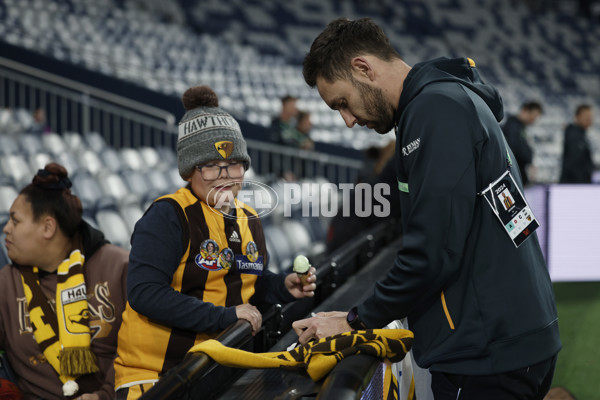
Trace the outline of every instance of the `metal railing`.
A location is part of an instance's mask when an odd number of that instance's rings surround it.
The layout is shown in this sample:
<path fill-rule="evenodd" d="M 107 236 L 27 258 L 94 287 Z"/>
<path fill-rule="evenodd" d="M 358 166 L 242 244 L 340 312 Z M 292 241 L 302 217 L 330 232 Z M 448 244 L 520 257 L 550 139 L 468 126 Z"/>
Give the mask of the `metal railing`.
<path fill-rule="evenodd" d="M 170 112 L 130 99 L 103 90 L 2 57 L 0 57 L 0 107 L 14 109 L 20 108 L 28 110 L 32 113 L 37 107 L 46 110 L 46 124 L 54 133 L 77 132 L 83 134 L 96 131 L 114 148 L 146 146 L 176 148 L 177 132 L 175 116 Z M 294 148 L 284 145 L 270 143 L 258 140 L 247 139 L 248 150 L 253 161 L 253 167 L 258 175 L 280 177 L 287 173 L 291 173 L 298 178 L 309 178 L 322 177 L 333 183 L 355 183 L 364 165 L 361 160 Z"/>
<path fill-rule="evenodd" d="M 259 175 L 269 175 L 281 176 L 290 171 L 297 177 L 325 177 L 329 182 L 338 183 L 355 183 L 364 168 L 364 161 L 332 155 L 325 153 L 295 148 L 289 146 L 269 143 L 251 139 L 246 139 L 249 153 L 253 163 L 253 167 Z"/>
<path fill-rule="evenodd" d="M 216 338 L 226 346 L 238 348 L 249 345 L 257 351 L 267 351 L 261 348 L 290 330 L 292 320 L 303 318 L 320 303 L 344 283 L 347 278 L 373 258 L 376 250 L 391 242 L 393 221 L 386 221 L 365 232 L 357 234 L 357 238 L 337 250 L 316 267 L 318 286 L 314 298 L 308 298 L 287 304 L 282 308 L 276 306 L 268 309 L 263 318 L 262 340 L 257 346 L 254 342 L 258 339 L 252 337 L 250 325 L 245 321 L 237 321 Z M 186 398 L 200 381 L 205 382 L 207 374 L 219 366 L 205 354 L 197 353 L 189 356 L 160 379 L 141 399 L 146 400 L 165 400 Z M 328 394 L 344 392 L 359 392 L 365 388 L 375 370 L 377 359 L 372 357 L 359 355 L 347 358 L 340 368 L 336 369 L 331 382 L 327 382 Z M 221 382 L 212 382 L 216 388 L 227 388 L 229 383 L 238 378 L 233 373 L 216 375 Z M 348 375 L 348 368 L 352 369 L 356 363 L 364 369 L 364 376 L 355 382 L 353 374 Z M 204 392 L 206 398 L 215 398 L 212 393 Z M 340 267 L 349 274 L 338 274 Z"/>
<path fill-rule="evenodd" d="M 167 111 L 139 102 L 69 79 L 20 63 L 0 57 L 0 107 L 15 109 L 22 108 L 32 111 L 42 107 L 46 112 L 47 124 L 53 132 L 78 132 L 84 134 L 91 132 L 99 132 L 107 142 L 116 147 L 137 147 L 149 144 L 167 146 L 173 146 L 176 137 L 175 116 Z"/>

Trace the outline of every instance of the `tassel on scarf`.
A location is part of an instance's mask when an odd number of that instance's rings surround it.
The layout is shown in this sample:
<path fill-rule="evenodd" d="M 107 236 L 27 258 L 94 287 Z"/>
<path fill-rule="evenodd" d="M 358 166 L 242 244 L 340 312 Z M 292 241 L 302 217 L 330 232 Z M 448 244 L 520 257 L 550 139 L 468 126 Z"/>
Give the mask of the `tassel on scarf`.
<path fill-rule="evenodd" d="M 61 372 L 66 375 L 71 376 L 78 376 L 91 373 L 95 373 L 99 371 L 95 354 L 91 350 L 89 347 L 70 347 L 68 348 L 64 348 L 59 356 Z"/>

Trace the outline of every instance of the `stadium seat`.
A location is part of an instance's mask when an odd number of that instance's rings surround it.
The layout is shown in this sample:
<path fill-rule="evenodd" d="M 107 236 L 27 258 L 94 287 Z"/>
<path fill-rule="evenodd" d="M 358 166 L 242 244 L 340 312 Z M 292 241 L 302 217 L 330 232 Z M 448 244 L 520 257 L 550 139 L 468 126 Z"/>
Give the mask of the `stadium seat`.
<path fill-rule="evenodd" d="M 81 151 L 75 152 L 74 151 L 73 155 L 77 160 L 78 164 L 81 166 L 80 168 L 94 175 L 98 174 L 106 168 L 102 160 L 99 156 L 97 152 L 91 149 L 85 149 Z"/>
<path fill-rule="evenodd" d="M 105 148 L 108 146 L 104 138 L 97 132 L 90 132 L 84 135 L 84 140 L 86 143 L 88 148 L 98 154 Z"/>
<path fill-rule="evenodd" d="M 42 148 L 42 143 L 40 135 L 30 134 L 26 133 L 22 133 L 16 137 L 20 144 L 21 151 L 26 154 L 30 155 L 31 154 L 36 154 L 42 151 L 43 147 Z"/>
<path fill-rule="evenodd" d="M 8 155 L 20 153 L 20 148 L 19 144 L 14 136 L 9 134 L 0 132 L 0 154 L 4 155 Z"/>
<path fill-rule="evenodd" d="M 290 250 L 293 256 L 305 252 L 310 251 L 311 242 L 311 238 L 309 233 L 305 226 L 298 221 L 291 219 L 285 219 L 281 226 L 282 230 L 290 244 Z"/>
<path fill-rule="evenodd" d="M 20 133 L 24 132 L 24 128 L 19 122 L 15 116 L 12 109 L 0 108 L 0 136 L 2 135 L 13 136 Z"/>
<path fill-rule="evenodd" d="M 127 169 L 137 171 L 141 169 L 146 166 L 145 161 L 142 157 L 139 150 L 134 148 L 124 148 L 120 150 L 120 156 L 122 161 L 121 164 L 123 169 Z"/>
<path fill-rule="evenodd" d="M 13 186 L 3 185 L 0 188 L 0 216 L 4 216 L 6 220 L 11 206 L 14 201 L 18 196 L 18 192 Z"/>
<path fill-rule="evenodd" d="M 97 178 L 100 187 L 105 196 L 109 196 L 115 199 L 119 202 L 129 202 L 131 197 L 139 199 L 139 196 L 135 193 L 129 190 L 122 178 L 118 173 L 103 173 L 97 176 Z"/>
<path fill-rule="evenodd" d="M 0 232 L 0 241 L 2 244 L 0 247 L 0 269 L 7 265 L 11 263 L 11 262 L 8 256 L 6 247 L 4 244 L 5 239 L 6 235 L 1 231 Z M 0 223 L 3 228 L 6 222 L 5 220 L 0 220 Z"/>
<path fill-rule="evenodd" d="M 95 215 L 95 219 L 99 229 L 103 232 L 106 238 L 114 244 L 126 249 L 130 249 L 130 231 L 126 223 L 118 211 L 109 209 L 104 209 L 98 211 Z"/>
<path fill-rule="evenodd" d="M 83 209 L 88 211 L 94 213 L 97 207 L 98 203 L 105 195 L 100 186 L 96 178 L 88 172 L 84 171 L 79 171 L 72 175 L 71 178 L 73 185 L 71 189 L 73 193 L 79 197 L 82 203 Z"/>
<path fill-rule="evenodd" d="M 147 146 L 145 146 L 138 149 L 138 152 L 141 158 L 143 165 L 143 169 L 159 169 L 163 170 L 167 165 L 165 161 L 161 159 L 159 152 L 155 148 Z"/>
<path fill-rule="evenodd" d="M 3 175 L 12 180 L 15 187 L 20 188 L 29 183 L 33 175 L 30 167 L 24 155 L 15 154 L 13 155 L 7 155 L 0 158 L 0 170 Z"/>
<path fill-rule="evenodd" d="M 65 167 L 71 177 L 75 173 L 81 169 L 86 169 L 82 168 L 76 156 L 69 151 L 65 151 L 54 155 L 54 160 L 58 163 Z"/>
<path fill-rule="evenodd" d="M 42 135 L 41 139 L 43 148 L 47 151 L 54 155 L 57 155 L 63 153 L 67 150 L 67 146 L 61 136 L 56 133 L 47 133 Z"/>
<path fill-rule="evenodd" d="M 293 254 L 293 249 L 288 239 L 281 226 L 277 225 L 271 225 L 264 227 L 265 238 L 267 243 L 268 252 L 273 255 L 273 265 L 270 265 L 270 268 L 279 272 L 284 271 L 291 265 Z"/>
<path fill-rule="evenodd" d="M 28 163 L 32 172 L 36 174 L 39 169 L 43 169 L 47 164 L 54 161 L 54 158 L 50 154 L 46 153 L 38 152 L 39 153 L 30 154 L 28 157 Z"/>
<path fill-rule="evenodd" d="M 130 237 L 134 230 L 135 225 L 139 219 L 143 216 L 144 212 L 138 203 L 132 203 L 119 207 L 119 211 L 129 231 Z"/>
<path fill-rule="evenodd" d="M 142 171 L 138 170 L 125 170 L 120 174 L 128 190 L 136 194 L 140 198 L 144 197 L 153 189 L 152 184 L 149 180 L 147 180 L 145 175 Z"/>
<path fill-rule="evenodd" d="M 81 134 L 76 132 L 64 132 L 62 134 L 63 140 L 68 149 L 68 151 L 73 152 L 83 151 L 87 147 L 83 139 Z"/>
<path fill-rule="evenodd" d="M 100 151 L 100 157 L 104 165 L 108 171 L 114 172 L 118 172 L 123 170 L 123 165 L 122 160 L 117 151 L 111 147 L 107 147 Z"/>
<path fill-rule="evenodd" d="M 144 204 L 150 202 L 163 195 L 171 193 L 177 190 L 180 187 L 175 187 L 172 182 L 169 181 L 165 173 L 162 171 L 150 169 L 144 172 L 140 172 L 139 176 L 146 182 L 148 188 L 146 192 L 141 194 L 141 203 Z"/>

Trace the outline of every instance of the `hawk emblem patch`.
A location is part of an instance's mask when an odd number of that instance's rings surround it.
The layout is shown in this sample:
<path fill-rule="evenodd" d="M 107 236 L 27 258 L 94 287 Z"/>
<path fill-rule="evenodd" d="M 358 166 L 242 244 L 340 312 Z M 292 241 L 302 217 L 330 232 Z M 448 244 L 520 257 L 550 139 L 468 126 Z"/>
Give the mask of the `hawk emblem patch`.
<path fill-rule="evenodd" d="M 234 149 L 234 143 L 230 141 L 221 141 L 214 144 L 216 149 L 223 158 L 226 159 L 230 156 Z"/>

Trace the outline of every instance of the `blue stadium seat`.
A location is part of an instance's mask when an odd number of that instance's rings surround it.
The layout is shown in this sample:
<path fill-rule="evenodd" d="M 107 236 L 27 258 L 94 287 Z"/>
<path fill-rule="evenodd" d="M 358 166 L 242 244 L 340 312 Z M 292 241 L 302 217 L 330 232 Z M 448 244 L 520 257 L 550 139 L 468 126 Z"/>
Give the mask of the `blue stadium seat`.
<path fill-rule="evenodd" d="M 14 136 L 9 134 L 3 133 L 0 132 L 0 154 L 4 155 L 8 155 L 20 153 L 20 148 L 19 144 Z"/>
<path fill-rule="evenodd" d="M 95 175 L 106 169 L 106 167 L 97 152 L 91 149 L 85 149 L 81 151 L 74 152 L 73 155 L 77 160 L 79 165 L 80 165 L 80 169 L 87 171 L 93 175 Z"/>
<path fill-rule="evenodd" d="M 43 148 L 42 143 L 41 136 L 33 134 L 25 133 L 20 134 L 16 137 L 20 144 L 21 151 L 26 154 L 30 155 L 31 154 L 36 154 L 42 151 Z"/>
<path fill-rule="evenodd" d="M 293 255 L 293 250 L 289 241 L 281 226 L 277 225 L 270 225 L 264 227 L 265 238 L 267 243 L 267 247 L 269 254 L 272 254 L 273 259 L 273 263 L 270 262 L 270 269 L 279 272 L 287 270 L 291 264 Z"/>
<path fill-rule="evenodd" d="M 129 190 L 123 179 L 119 173 L 109 172 L 97 175 L 97 179 L 100 187 L 104 195 L 111 197 L 117 200 L 117 202 L 129 202 L 132 198 L 139 200 L 139 195 Z"/>
<path fill-rule="evenodd" d="M 13 185 L 18 188 L 20 188 L 31 182 L 32 172 L 30 167 L 24 155 L 20 154 L 14 154 L 12 155 L 7 155 L 0 158 L 0 174 L 12 180 Z"/>
<path fill-rule="evenodd" d="M 84 135 L 84 140 L 86 143 L 88 148 L 98 154 L 105 148 L 108 146 L 104 138 L 97 132 L 90 132 Z"/>
<path fill-rule="evenodd" d="M 121 164 L 123 169 L 127 169 L 137 171 L 142 169 L 145 165 L 145 161 L 142 156 L 139 150 L 134 148 L 124 148 L 120 150 L 120 156 L 122 161 Z"/>
<path fill-rule="evenodd" d="M 285 219 L 280 226 L 290 245 L 290 251 L 293 256 L 311 251 L 310 246 L 311 248 L 312 243 L 310 235 L 307 229 L 303 224 L 296 220 L 290 219 Z"/>
<path fill-rule="evenodd" d="M 74 174 L 70 174 L 73 185 L 71 191 L 80 198 L 84 210 L 87 210 L 93 213 L 96 210 L 98 201 L 105 196 L 96 178 L 88 172 L 84 171 L 79 171 Z"/>
<path fill-rule="evenodd" d="M 126 223 L 121 215 L 118 211 L 109 209 L 101 209 L 95 215 L 95 220 L 99 228 L 104 234 L 107 239 L 114 244 L 126 249 L 130 249 L 130 231 Z"/>
<path fill-rule="evenodd" d="M 10 208 L 12 204 L 18 195 L 18 191 L 12 186 L 8 185 L 0 185 L 0 216 L 4 216 L 6 222 Z"/>
<path fill-rule="evenodd" d="M 62 137 L 56 133 L 47 133 L 41 136 L 42 145 L 44 149 L 52 154 L 56 155 L 67 152 L 67 147 Z"/>
<path fill-rule="evenodd" d="M 0 249 L 0 269 L 7 265 L 11 263 L 11 262 L 8 256 L 6 247 L 4 243 L 5 243 L 5 239 L 6 235 L 2 232 L 0 230 L 0 244 L 1 242 Z M 6 222 L 6 221 L 2 219 L 0 219 L 0 223 L 3 228 Z"/>
<path fill-rule="evenodd" d="M 43 169 L 49 162 L 54 162 L 54 158 L 48 153 L 39 152 L 37 153 L 31 154 L 27 157 L 29 166 L 32 173 L 37 173 L 38 169 Z"/>
<path fill-rule="evenodd" d="M 117 151 L 111 147 L 107 147 L 100 152 L 100 157 L 103 163 L 108 170 L 112 172 L 120 172 L 123 168 L 122 160 Z"/>
<path fill-rule="evenodd" d="M 129 204 L 123 205 L 119 207 L 119 211 L 129 231 L 129 235 L 133 234 L 134 229 L 135 225 L 139 219 L 144 215 L 144 211 L 137 202 Z"/>

